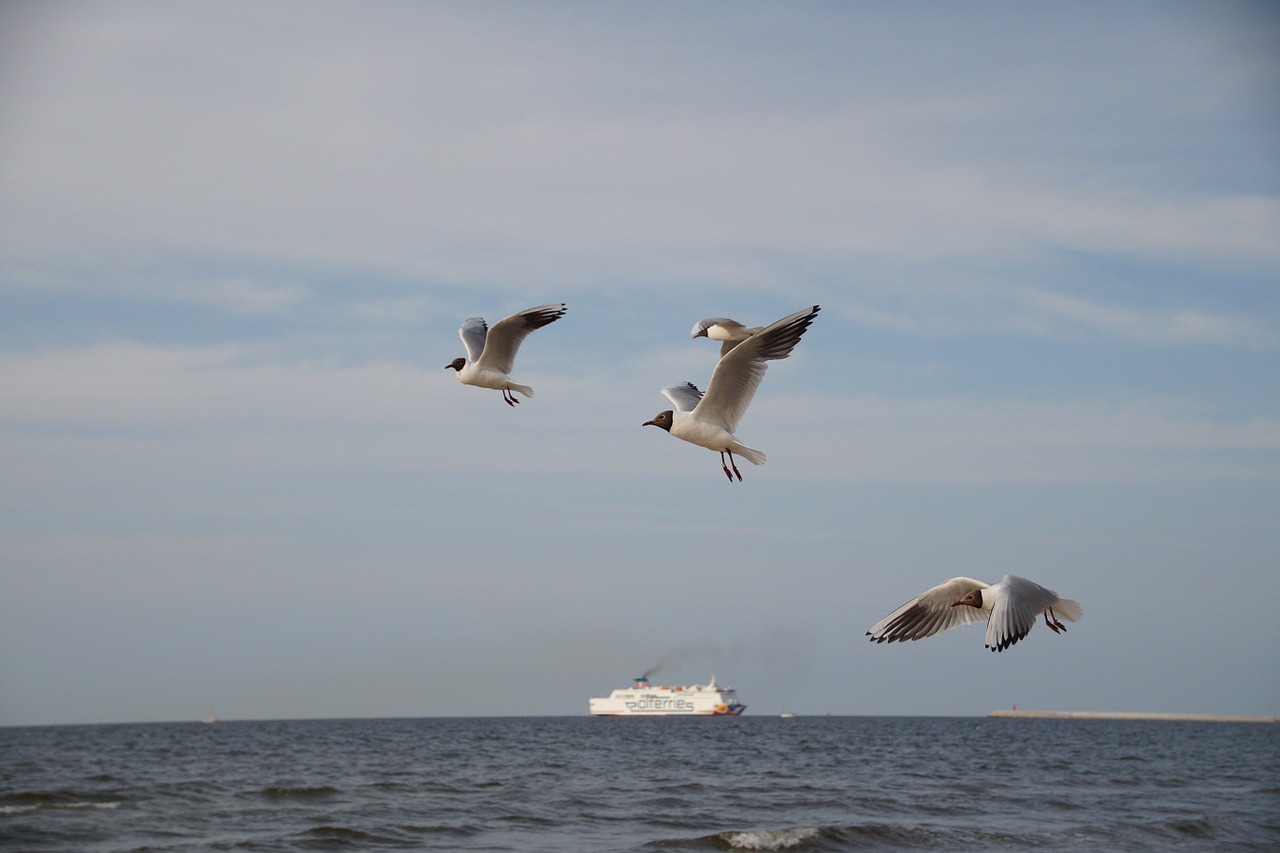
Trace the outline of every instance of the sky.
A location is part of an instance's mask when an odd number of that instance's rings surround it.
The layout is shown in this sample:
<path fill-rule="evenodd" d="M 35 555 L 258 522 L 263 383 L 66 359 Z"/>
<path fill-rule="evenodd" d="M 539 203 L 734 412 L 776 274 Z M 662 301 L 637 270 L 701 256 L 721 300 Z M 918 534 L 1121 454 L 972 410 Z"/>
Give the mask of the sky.
<path fill-rule="evenodd" d="M 569 715 L 656 665 L 655 682 L 734 685 L 751 714 L 980 715 L 997 708 L 1277 715 L 1280 700 L 1280 10 L 1266 2 L 980 3 L 232 3 L 4 3 L 0 15 L 0 726 L 221 718 Z M 769 457 L 730 485 L 715 454 L 640 425 L 668 406 L 662 386 L 710 378 L 719 346 L 689 337 L 695 321 L 717 315 L 759 326 L 816 303 L 822 311 L 789 359 L 772 363 L 737 436 Z M 910 644 L 869 644 L 865 630 L 905 600 L 955 575 L 995 582 L 1011 572 L 1082 602 L 1084 618 L 1058 637 L 1041 626 L 1004 654 L 989 653 L 976 625 Z M 463 353 L 458 325 L 559 301 L 568 314 L 525 340 L 513 375 L 537 393 L 513 409 L 494 391 L 462 386 L 444 365 Z"/>

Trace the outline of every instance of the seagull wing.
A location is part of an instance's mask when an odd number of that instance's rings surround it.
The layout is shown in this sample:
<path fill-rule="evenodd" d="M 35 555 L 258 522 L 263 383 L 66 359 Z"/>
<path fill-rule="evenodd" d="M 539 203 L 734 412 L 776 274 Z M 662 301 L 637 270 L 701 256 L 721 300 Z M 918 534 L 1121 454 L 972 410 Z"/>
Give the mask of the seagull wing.
<path fill-rule="evenodd" d="M 474 363 L 479 360 L 484 349 L 488 327 L 483 318 L 479 317 L 472 317 L 465 320 L 459 329 L 459 335 L 467 351 L 467 362 Z"/>
<path fill-rule="evenodd" d="M 738 423 L 748 407 L 766 371 L 768 361 L 787 358 L 820 309 L 816 305 L 787 316 L 751 336 L 720 358 L 698 408 L 699 417 L 708 422 L 717 422 L 731 433 L 736 431 Z"/>
<path fill-rule="evenodd" d="M 686 412 L 693 410 L 702 398 L 702 392 L 690 382 L 664 387 L 661 393 L 671 401 L 677 411 Z"/>
<path fill-rule="evenodd" d="M 900 606 L 877 623 L 867 633 L 873 642 L 880 643 L 921 639 L 961 625 L 984 620 L 986 612 L 970 606 L 950 606 L 972 590 L 988 588 L 988 584 L 971 578 L 957 577 L 936 586 Z"/>
<path fill-rule="evenodd" d="M 995 601 L 991 611 L 985 638 L 985 645 L 994 651 L 1002 651 L 1025 637 L 1034 625 L 1039 615 L 1059 601 L 1056 593 L 1036 583 L 1021 577 L 1007 575 L 993 589 Z"/>
<path fill-rule="evenodd" d="M 559 319 L 566 311 L 565 304 L 549 304 L 528 309 L 510 316 L 495 324 L 489 331 L 479 360 L 484 367 L 496 369 L 507 375 L 511 372 L 519 346 L 531 332 Z"/>

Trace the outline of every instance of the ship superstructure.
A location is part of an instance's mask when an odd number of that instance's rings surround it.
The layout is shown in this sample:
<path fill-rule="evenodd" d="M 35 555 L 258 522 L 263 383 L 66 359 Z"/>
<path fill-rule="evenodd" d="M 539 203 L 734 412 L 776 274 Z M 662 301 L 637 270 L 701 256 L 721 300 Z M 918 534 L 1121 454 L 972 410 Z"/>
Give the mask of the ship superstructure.
<path fill-rule="evenodd" d="M 589 699 L 589 710 L 592 715 L 603 716 L 738 716 L 745 710 L 746 706 L 739 702 L 735 688 L 719 686 L 713 676 L 708 683 L 683 686 L 652 686 L 646 677 L 635 678 L 631 687 L 614 689 L 608 697 L 593 697 Z"/>

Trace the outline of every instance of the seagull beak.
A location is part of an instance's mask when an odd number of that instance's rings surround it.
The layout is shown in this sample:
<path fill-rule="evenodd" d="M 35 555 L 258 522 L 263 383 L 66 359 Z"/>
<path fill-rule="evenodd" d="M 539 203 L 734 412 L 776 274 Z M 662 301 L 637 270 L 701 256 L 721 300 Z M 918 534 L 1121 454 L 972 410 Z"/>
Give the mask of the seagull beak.
<path fill-rule="evenodd" d="M 650 420 L 643 423 L 642 426 L 655 425 L 654 421 Z"/>
<path fill-rule="evenodd" d="M 963 604 L 963 601 L 955 601 L 948 606 L 950 607 L 954 607 Z"/>

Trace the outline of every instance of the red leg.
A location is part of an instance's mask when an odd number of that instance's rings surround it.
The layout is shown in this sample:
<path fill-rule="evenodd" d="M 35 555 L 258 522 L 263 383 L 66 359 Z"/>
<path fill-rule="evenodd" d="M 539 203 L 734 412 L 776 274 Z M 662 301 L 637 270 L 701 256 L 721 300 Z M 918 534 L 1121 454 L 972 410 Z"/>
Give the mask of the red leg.
<path fill-rule="evenodd" d="M 733 480 L 733 476 L 730 471 L 729 467 L 725 463 L 725 452 L 721 450 L 720 454 L 721 456 L 722 468 L 727 478 L 732 482 Z"/>

